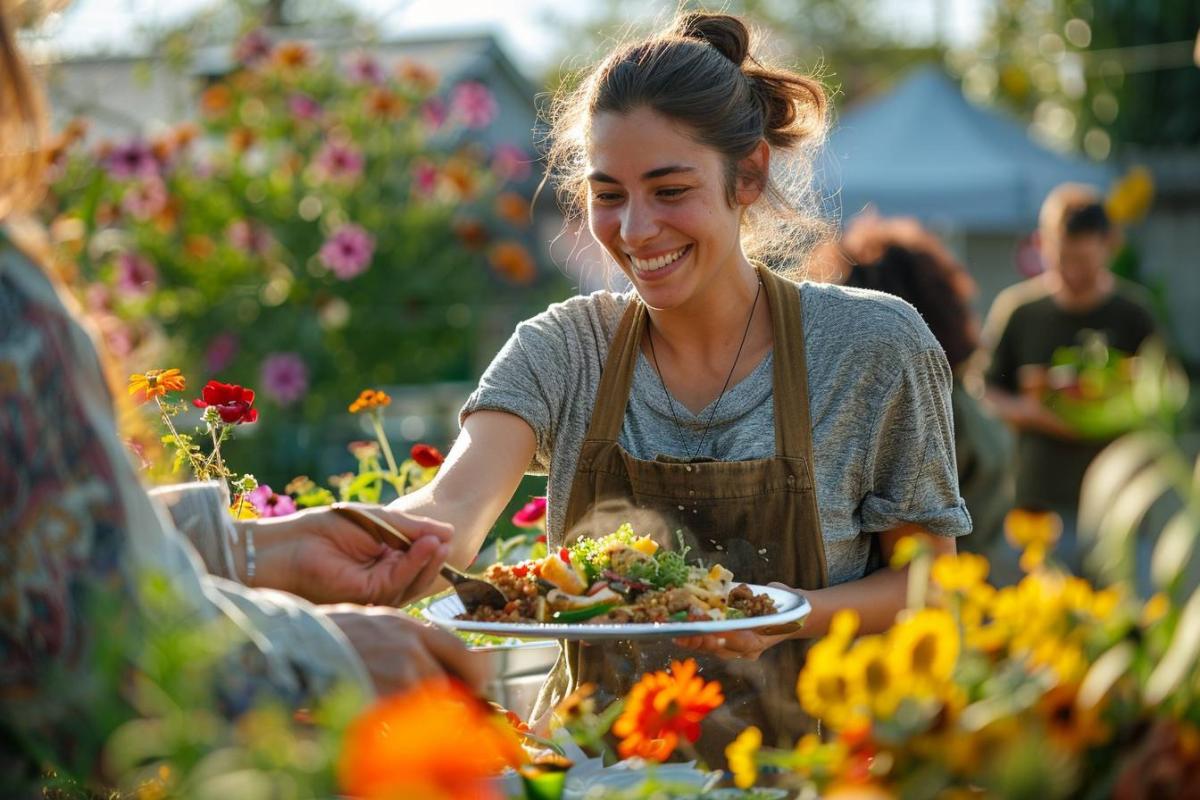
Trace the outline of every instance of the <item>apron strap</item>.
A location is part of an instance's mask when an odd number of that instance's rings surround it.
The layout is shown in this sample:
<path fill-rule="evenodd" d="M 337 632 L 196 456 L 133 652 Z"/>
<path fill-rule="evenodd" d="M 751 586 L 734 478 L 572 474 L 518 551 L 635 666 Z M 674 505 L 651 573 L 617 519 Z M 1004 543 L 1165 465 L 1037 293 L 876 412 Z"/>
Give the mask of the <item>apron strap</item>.
<path fill-rule="evenodd" d="M 609 348 L 585 441 L 599 441 L 616 442 L 621 430 L 630 393 L 645 317 L 645 306 L 634 292 L 631 297 Z"/>
<path fill-rule="evenodd" d="M 776 450 L 778 456 L 811 461 L 811 425 L 804 330 L 801 299 L 797 284 L 779 275 L 762 265 L 756 265 L 766 292 L 772 319 L 774 336 L 774 353 L 773 366 Z"/>

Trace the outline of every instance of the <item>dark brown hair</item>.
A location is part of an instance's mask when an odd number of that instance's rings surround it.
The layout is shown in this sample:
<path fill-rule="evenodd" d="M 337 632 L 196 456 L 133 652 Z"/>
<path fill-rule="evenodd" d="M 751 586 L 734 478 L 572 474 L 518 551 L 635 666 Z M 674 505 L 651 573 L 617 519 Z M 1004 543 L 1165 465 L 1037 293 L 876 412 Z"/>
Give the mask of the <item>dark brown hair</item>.
<path fill-rule="evenodd" d="M 547 177 L 554 181 L 563 209 L 572 217 L 586 207 L 586 144 L 591 118 L 600 112 L 625 113 L 645 107 L 683 125 L 698 142 L 715 150 L 726 160 L 726 193 L 732 205 L 737 177 L 747 177 L 760 183 L 767 208 L 749 207 L 743 241 L 748 253 L 776 266 L 799 266 L 809 246 L 827 236 L 827 227 L 820 221 L 815 198 L 810 196 L 812 154 L 819 148 L 827 126 L 827 99 L 823 87 L 815 80 L 784 69 L 770 68 L 751 55 L 751 33 L 739 19 L 727 15 L 693 12 L 678 16 L 671 32 L 623 46 L 590 71 L 577 90 L 556 98 L 551 109 Z M 771 175 L 738 175 L 738 165 L 765 139 L 772 151 Z"/>
<path fill-rule="evenodd" d="M 964 362 L 975 352 L 979 342 L 978 321 L 969 303 L 977 290 L 975 283 L 965 268 L 946 248 L 938 238 L 910 218 L 885 219 L 871 215 L 856 218 L 848 227 L 841 243 L 841 251 L 850 264 L 840 279 L 844 285 L 883 291 L 906 300 L 919 312 L 942 347 L 952 369 Z"/>

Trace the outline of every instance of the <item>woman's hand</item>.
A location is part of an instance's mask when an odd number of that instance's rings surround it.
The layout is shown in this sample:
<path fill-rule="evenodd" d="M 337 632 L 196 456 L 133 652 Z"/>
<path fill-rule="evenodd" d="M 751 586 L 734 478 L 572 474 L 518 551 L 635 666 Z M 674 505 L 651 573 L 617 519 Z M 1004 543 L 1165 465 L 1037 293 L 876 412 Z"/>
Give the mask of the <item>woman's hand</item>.
<path fill-rule="evenodd" d="M 342 630 L 364 663 L 378 692 L 382 695 L 401 691 L 423 681 L 451 678 L 459 679 L 474 692 L 482 695 L 492 676 L 492 664 L 486 656 L 468 651 L 456 637 L 437 628 L 421 624 L 403 612 L 385 608 L 367 608 L 350 605 L 338 605 L 322 608 L 328 618 Z"/>
<path fill-rule="evenodd" d="M 384 539 L 327 508 L 315 508 L 284 517 L 255 520 L 239 526 L 252 526 L 257 554 L 256 575 L 248 584 L 286 590 L 316 603 L 348 602 L 399 606 L 425 594 L 448 555 L 452 526 L 421 517 L 373 506 L 371 510 L 408 535 L 414 544 L 405 553 L 391 537 Z M 245 552 L 239 552 L 239 573 L 244 575 Z"/>
<path fill-rule="evenodd" d="M 738 630 L 724 633 L 679 638 L 674 641 L 679 646 L 717 656 L 724 659 L 736 659 L 757 660 L 765 651 L 779 643 L 795 637 L 795 634 L 763 635 L 753 630 Z"/>
<path fill-rule="evenodd" d="M 731 631 L 719 634 L 675 638 L 675 643 L 679 646 L 707 653 L 725 659 L 737 659 L 756 660 L 767 650 L 781 642 L 801 636 L 802 627 L 782 634 L 769 634 L 753 629 Z M 780 583 L 770 583 L 771 587 L 799 594 L 803 592 Z"/>

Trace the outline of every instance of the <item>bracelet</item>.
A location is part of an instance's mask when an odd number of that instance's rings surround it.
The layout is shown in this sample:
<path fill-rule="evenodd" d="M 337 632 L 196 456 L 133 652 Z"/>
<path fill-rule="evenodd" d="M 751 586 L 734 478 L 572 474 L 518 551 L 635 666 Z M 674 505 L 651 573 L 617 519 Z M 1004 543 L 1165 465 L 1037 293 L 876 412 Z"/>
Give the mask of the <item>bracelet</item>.
<path fill-rule="evenodd" d="M 246 585 L 249 586 L 251 581 L 256 576 L 256 549 L 254 544 L 253 531 L 253 525 L 247 525 L 243 528 L 245 543 L 245 569 Z"/>

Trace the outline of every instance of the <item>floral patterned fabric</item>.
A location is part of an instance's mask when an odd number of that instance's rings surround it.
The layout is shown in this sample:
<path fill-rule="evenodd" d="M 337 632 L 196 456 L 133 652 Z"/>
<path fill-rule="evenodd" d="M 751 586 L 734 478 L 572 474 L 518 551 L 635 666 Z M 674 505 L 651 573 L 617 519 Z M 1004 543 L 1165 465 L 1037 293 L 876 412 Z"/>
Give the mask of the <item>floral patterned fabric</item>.
<path fill-rule="evenodd" d="M 143 488 L 117 435 L 110 398 L 91 338 L 69 314 L 46 276 L 0 233 L 0 785 L 14 785 L 40 761 L 66 759 L 87 769 L 104 737 L 123 715 L 120 697 L 145 637 L 164 625 L 187 627 L 211 623 L 232 630 L 238 644 L 213 675 L 220 711 L 233 716 L 264 693 L 298 705 L 346 680 L 371 693 L 365 669 L 340 632 L 310 604 L 284 593 L 250 589 L 210 574 L 164 510 Z M 229 575 L 228 527 L 214 487 L 193 487 L 183 503 L 169 496 L 218 573 Z M 145 598 L 144 590 L 152 577 L 174 594 L 170 615 Z"/>

